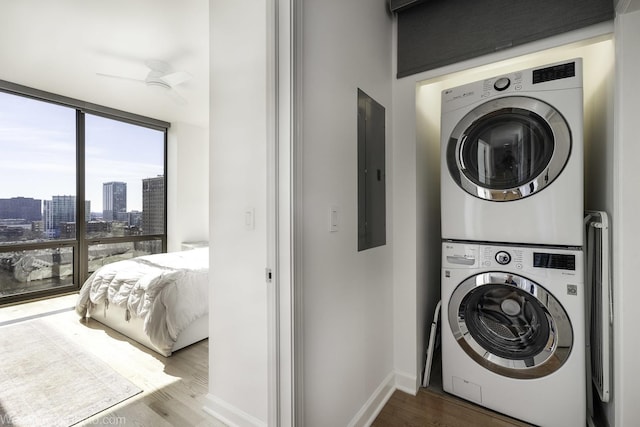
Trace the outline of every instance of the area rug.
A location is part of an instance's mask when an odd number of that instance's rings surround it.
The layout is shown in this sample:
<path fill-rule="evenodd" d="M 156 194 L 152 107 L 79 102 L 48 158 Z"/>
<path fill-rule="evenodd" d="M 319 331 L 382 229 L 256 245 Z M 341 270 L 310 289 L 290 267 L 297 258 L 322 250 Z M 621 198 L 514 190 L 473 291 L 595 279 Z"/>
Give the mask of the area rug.
<path fill-rule="evenodd" d="M 66 337 L 42 320 L 32 320 L 0 328 L 0 425 L 25 426 L 70 426 L 137 394 L 143 391 L 111 368 L 111 367 L 82 348 L 81 343 L 77 343 Z"/>

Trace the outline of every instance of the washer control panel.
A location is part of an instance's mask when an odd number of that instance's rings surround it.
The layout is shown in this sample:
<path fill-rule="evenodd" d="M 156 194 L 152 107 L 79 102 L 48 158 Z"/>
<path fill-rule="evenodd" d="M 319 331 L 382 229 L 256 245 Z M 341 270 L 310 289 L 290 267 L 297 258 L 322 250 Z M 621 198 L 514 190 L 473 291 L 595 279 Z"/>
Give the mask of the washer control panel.
<path fill-rule="evenodd" d="M 523 270 L 524 260 L 523 249 L 519 247 L 507 247 L 485 246 L 481 246 L 481 252 L 482 256 L 481 267 L 487 267 L 508 266 L 517 270 Z"/>
<path fill-rule="evenodd" d="M 547 284 L 559 279 L 571 286 L 583 283 L 584 279 L 583 275 L 584 257 L 582 249 L 578 248 L 567 248 L 515 245 L 497 245 L 447 240 L 443 240 L 442 245 L 442 263 L 443 277 L 452 277 L 457 274 L 461 277 L 468 277 L 472 270 L 476 272 L 503 272 L 517 274 L 535 281 L 537 278 Z"/>

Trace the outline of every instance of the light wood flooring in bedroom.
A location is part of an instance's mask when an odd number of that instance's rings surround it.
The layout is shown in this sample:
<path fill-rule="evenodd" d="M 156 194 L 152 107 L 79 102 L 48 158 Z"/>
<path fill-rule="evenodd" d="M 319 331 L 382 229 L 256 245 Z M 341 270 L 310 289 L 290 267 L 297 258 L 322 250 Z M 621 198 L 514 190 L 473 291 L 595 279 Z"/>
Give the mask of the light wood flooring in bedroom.
<path fill-rule="evenodd" d="M 168 359 L 93 321 L 83 324 L 73 310 L 76 294 L 11 306 L 0 307 L 0 326 L 36 317 L 49 316 L 62 332 L 81 339 L 86 345 L 86 349 L 109 364 L 118 372 L 143 389 L 142 393 L 86 420 L 82 425 L 91 426 L 208 427 L 222 427 L 226 426 L 202 410 L 208 390 L 208 340 L 203 341 L 176 352 Z M 373 423 L 373 427 L 392 427 L 399 426 L 412 427 L 435 426 L 441 427 L 496 426 L 523 426 L 527 425 L 468 403 L 445 394 L 436 388 L 420 389 L 415 397 L 397 390 Z"/>
<path fill-rule="evenodd" d="M 209 415 L 202 410 L 208 390 L 208 341 L 204 340 L 185 349 L 176 352 L 170 358 L 166 358 L 132 341 L 92 319 L 87 323 L 82 323 L 73 309 L 78 294 L 65 296 L 0 308 L 0 326 L 17 321 L 46 316 L 64 333 L 84 343 L 87 350 L 104 361 L 143 390 L 143 392 L 117 405 L 86 420 L 80 426 L 93 426 L 196 427 L 224 427 L 225 425 Z"/>

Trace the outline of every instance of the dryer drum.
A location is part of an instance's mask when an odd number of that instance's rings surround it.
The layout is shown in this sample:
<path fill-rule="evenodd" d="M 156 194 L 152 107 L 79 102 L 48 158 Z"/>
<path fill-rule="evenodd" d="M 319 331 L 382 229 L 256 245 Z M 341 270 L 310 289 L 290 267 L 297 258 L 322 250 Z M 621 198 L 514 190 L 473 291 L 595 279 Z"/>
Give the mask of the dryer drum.
<path fill-rule="evenodd" d="M 459 187 L 471 195 L 486 200 L 498 202 L 518 200 L 536 193 L 550 185 L 561 173 L 570 157 L 572 145 L 572 135 L 565 118 L 552 106 L 538 99 L 521 96 L 509 96 L 488 101 L 476 107 L 465 115 L 456 125 L 449 136 L 446 148 L 446 161 L 450 175 Z"/>
<path fill-rule="evenodd" d="M 541 175 L 549 165 L 554 151 L 554 140 L 552 130 L 545 121 L 534 113 L 521 109 L 506 109 L 495 112 L 472 125 L 462 137 L 459 152 L 460 168 L 470 181 L 479 186 L 500 190 L 507 190 L 527 185 L 535 178 Z"/>
<path fill-rule="evenodd" d="M 569 356 L 573 342 L 572 328 L 566 312 L 554 296 L 541 286 L 534 282 L 518 275 L 499 272 L 479 274 L 468 278 L 457 287 L 451 296 L 449 303 L 449 323 L 455 339 L 464 351 L 474 360 L 489 370 L 504 376 L 521 379 L 538 378 L 545 376 L 559 369 Z"/>

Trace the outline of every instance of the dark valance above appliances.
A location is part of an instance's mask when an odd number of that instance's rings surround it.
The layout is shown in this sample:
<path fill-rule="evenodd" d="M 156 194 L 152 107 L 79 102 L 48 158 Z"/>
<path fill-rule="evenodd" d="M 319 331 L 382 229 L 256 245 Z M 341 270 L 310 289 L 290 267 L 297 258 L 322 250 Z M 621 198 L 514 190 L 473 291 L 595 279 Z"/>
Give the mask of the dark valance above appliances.
<path fill-rule="evenodd" d="M 609 0 L 545 0 L 525 1 L 503 0 L 422 0 L 418 1 L 402 0 L 390 0 L 389 8 L 398 14 L 397 39 L 398 60 L 396 77 L 400 78 L 486 54 L 613 19 L 614 15 L 613 1 Z"/>

